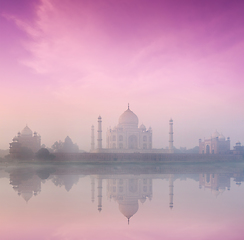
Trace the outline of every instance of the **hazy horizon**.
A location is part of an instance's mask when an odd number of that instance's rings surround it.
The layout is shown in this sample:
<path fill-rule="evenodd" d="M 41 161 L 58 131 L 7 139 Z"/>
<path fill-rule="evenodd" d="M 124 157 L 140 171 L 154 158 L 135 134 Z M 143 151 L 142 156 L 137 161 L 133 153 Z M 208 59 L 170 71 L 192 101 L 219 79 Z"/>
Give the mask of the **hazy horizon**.
<path fill-rule="evenodd" d="M 164 148 L 168 147 L 169 118 L 174 119 L 174 146 L 192 148 L 198 145 L 198 139 L 209 138 L 213 132 L 217 131 L 230 139 L 232 147 L 238 140 L 244 145 L 244 118 L 243 109 L 244 97 L 243 90 L 244 26 L 244 1 L 172 1 L 122 0 L 116 1 L 58 0 L 14 0 L 8 1 L 0 0 L 0 25 L 2 34 L 0 40 L 0 74 L 1 84 L 0 93 L 1 115 L 0 134 L 1 132 L 0 149 L 7 149 L 14 136 L 28 124 L 32 131 L 36 131 L 41 135 L 42 143 L 49 147 L 57 140 L 64 140 L 67 135 L 83 150 L 89 151 L 90 147 L 91 126 L 94 125 L 97 132 L 97 117 L 101 114 L 103 123 L 103 146 L 105 147 L 105 136 L 107 128 L 116 126 L 120 115 L 127 109 L 127 104 L 130 103 L 130 109 L 139 117 L 139 127 L 142 123 L 147 127 L 153 127 L 153 148 Z"/>

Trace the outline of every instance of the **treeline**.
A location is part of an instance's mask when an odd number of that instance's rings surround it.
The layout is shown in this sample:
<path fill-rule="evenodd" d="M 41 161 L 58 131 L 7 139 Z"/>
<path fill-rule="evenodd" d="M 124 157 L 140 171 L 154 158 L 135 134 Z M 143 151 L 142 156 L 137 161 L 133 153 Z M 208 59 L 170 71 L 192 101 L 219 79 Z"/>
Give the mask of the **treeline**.
<path fill-rule="evenodd" d="M 199 146 L 195 146 L 194 148 L 188 149 L 185 147 L 181 147 L 178 149 L 174 147 L 174 153 L 199 153 Z"/>
<path fill-rule="evenodd" d="M 12 158 L 24 160 L 37 159 L 42 159 L 51 160 L 55 158 L 55 155 L 52 153 L 75 153 L 80 152 L 78 145 L 73 143 L 73 142 L 69 136 L 67 136 L 64 141 L 65 142 L 59 141 L 61 140 L 55 142 L 51 147 L 52 148 L 45 148 L 47 147 L 43 144 L 39 150 L 37 151 L 39 152 L 33 152 L 32 148 L 24 147 L 20 147 L 18 150 L 17 156 L 11 156 L 11 154 L 5 155 L 6 160 L 7 159 L 14 159 Z"/>

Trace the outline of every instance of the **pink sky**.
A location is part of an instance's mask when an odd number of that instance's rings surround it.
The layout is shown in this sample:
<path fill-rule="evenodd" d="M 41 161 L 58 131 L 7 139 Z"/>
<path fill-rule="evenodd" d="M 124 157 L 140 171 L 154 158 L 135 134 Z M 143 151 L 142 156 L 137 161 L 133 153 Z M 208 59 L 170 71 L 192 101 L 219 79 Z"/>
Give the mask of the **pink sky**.
<path fill-rule="evenodd" d="M 120 0 L 116 1 L 54 0 L 16 0 L 8 1 L 0 0 L 0 26 L 1 30 L 0 47 L 0 102 L 1 110 L 0 133 L 0 149 L 6 149 L 10 141 L 27 123 L 31 129 L 37 131 L 42 137 L 42 143 L 50 146 L 57 140 L 63 140 L 68 134 L 83 150 L 89 150 L 90 142 L 90 126 L 96 123 L 98 115 L 102 115 L 104 132 L 109 126 L 116 125 L 119 117 L 130 102 L 131 110 L 138 114 L 140 124 L 153 127 L 153 145 L 157 148 L 168 146 L 168 120 L 172 117 L 174 121 L 174 142 L 176 147 L 185 146 L 189 148 L 196 146 L 199 138 L 209 137 L 216 129 L 231 138 L 232 145 L 239 140 L 244 144 L 244 115 L 243 110 L 244 96 L 243 92 L 244 30 L 244 1 L 174 1 Z"/>

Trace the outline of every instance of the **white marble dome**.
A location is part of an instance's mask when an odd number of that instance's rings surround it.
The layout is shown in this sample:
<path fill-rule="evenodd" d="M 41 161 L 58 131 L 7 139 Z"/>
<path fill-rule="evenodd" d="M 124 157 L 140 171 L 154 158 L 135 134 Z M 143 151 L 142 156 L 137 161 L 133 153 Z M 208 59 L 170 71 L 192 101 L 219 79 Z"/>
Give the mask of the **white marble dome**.
<path fill-rule="evenodd" d="M 132 112 L 129 108 L 128 106 L 128 109 L 120 116 L 119 121 L 119 125 L 132 125 L 138 127 L 138 123 L 139 121 L 137 115 Z"/>

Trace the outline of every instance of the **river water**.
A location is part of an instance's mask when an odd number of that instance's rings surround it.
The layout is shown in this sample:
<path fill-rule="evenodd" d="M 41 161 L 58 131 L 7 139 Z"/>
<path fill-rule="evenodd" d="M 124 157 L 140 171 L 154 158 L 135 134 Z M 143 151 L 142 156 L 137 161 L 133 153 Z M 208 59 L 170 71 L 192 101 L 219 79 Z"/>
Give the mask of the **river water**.
<path fill-rule="evenodd" d="M 179 165 L 169 164 L 159 165 L 141 164 L 116 164 L 110 165 L 68 164 L 42 165 L 34 164 L 30 165 L 22 163 L 22 164 L 0 166 L 0 239 L 9 240 L 91 240 L 114 239 L 118 240 L 127 239 L 133 240 L 166 239 L 174 240 L 183 239 L 191 240 L 195 239 L 202 240 L 244 240 L 244 235 L 244 173 L 244 164 L 238 163 L 234 164 L 183 164 Z"/>

